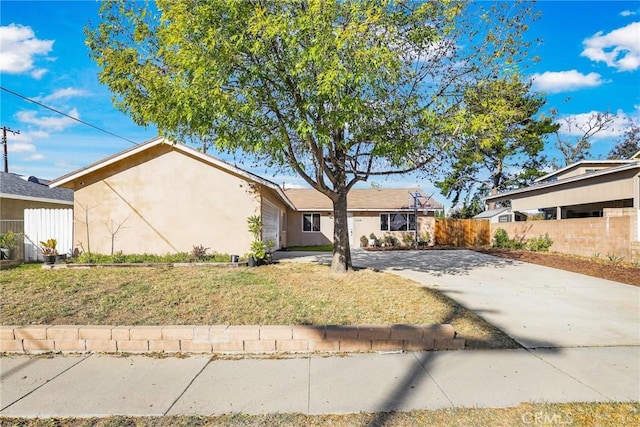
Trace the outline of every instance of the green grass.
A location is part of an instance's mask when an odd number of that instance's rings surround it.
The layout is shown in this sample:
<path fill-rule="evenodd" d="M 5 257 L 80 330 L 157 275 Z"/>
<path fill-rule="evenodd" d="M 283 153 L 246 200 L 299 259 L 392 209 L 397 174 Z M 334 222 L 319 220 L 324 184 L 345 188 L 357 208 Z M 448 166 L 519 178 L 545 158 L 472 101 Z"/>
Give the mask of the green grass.
<path fill-rule="evenodd" d="M 367 270 L 361 270 L 342 275 L 331 274 L 328 266 L 300 263 L 280 263 L 257 268 L 163 267 L 139 267 L 64 269 L 43 269 L 38 265 L 25 265 L 0 272 L 0 286 L 2 290 L 2 309 L 0 313 L 0 325 L 46 324 L 97 325 L 178 325 L 187 324 L 277 325 L 308 324 L 314 325 L 387 324 L 431 324 L 450 323 L 460 336 L 467 339 L 468 346 L 484 348 L 513 348 L 517 346 L 509 337 L 477 316 L 436 291 L 395 275 Z"/>
<path fill-rule="evenodd" d="M 640 425 L 640 404 L 635 403 L 599 403 L 521 404 L 516 407 L 504 408 L 459 408 L 428 411 L 424 410 L 376 414 L 364 413 L 341 415 L 274 414 L 253 416 L 238 414 L 219 416 L 178 416 L 156 417 L 133 417 L 115 416 L 104 418 L 54 418 L 44 419 L 0 418 L 0 426 L 37 427 L 59 426 L 64 427 L 94 426 L 98 427 L 125 426 L 157 426 L 161 427 L 178 426 L 223 426 L 227 427 L 270 426 L 278 427 L 291 426 L 327 426 L 340 427 L 363 426 L 395 427 L 414 426 L 465 426 L 564 426 L 611 427 Z"/>
<path fill-rule="evenodd" d="M 305 246 L 292 246 L 287 248 L 286 250 L 289 251 L 307 251 L 328 252 L 332 252 L 333 250 L 333 244 L 329 244 L 327 245 Z"/>

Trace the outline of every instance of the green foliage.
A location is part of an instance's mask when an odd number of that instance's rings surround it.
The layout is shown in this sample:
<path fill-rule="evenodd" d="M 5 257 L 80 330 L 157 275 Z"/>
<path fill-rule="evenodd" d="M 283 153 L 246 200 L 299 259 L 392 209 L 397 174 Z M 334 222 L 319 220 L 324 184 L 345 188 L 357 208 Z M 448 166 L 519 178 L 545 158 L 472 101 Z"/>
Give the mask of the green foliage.
<path fill-rule="evenodd" d="M 530 238 L 525 241 L 522 239 L 513 239 L 509 238 L 507 231 L 502 228 L 498 228 L 494 233 L 493 242 L 493 247 L 506 249 L 517 250 L 525 249 L 536 252 L 542 251 L 543 252 L 547 252 L 553 243 L 553 240 L 547 235 Z"/>
<path fill-rule="evenodd" d="M 398 240 L 394 235 L 390 234 L 385 234 L 382 238 L 382 242 L 386 244 L 384 245 L 391 246 L 398 246 Z"/>
<path fill-rule="evenodd" d="M 206 257 L 201 259 L 194 259 L 193 254 L 186 252 L 181 252 L 161 255 L 149 254 L 123 254 L 122 251 L 118 251 L 111 255 L 98 254 L 83 252 L 76 257 L 70 260 L 70 262 L 80 264 L 124 264 L 157 263 L 188 263 L 196 260 L 200 262 L 229 262 L 230 256 L 224 253 L 217 253 L 213 255 L 206 255 Z"/>
<path fill-rule="evenodd" d="M 410 246 L 413 244 L 415 237 L 413 233 L 404 233 L 402 237 L 403 243 L 405 243 L 405 245 Z"/>
<path fill-rule="evenodd" d="M 363 235 L 360 238 L 360 246 L 363 247 L 367 247 L 368 245 L 368 240 L 367 236 Z"/>
<path fill-rule="evenodd" d="M 57 240 L 51 238 L 45 241 L 40 241 L 40 245 L 41 249 L 43 255 L 57 255 L 58 253 L 56 248 L 57 244 Z"/>
<path fill-rule="evenodd" d="M 258 215 L 253 215 L 247 218 L 248 228 L 249 232 L 251 233 L 255 240 L 260 240 L 262 232 L 263 227 L 261 217 Z"/>
<path fill-rule="evenodd" d="M 436 185 L 446 197 L 453 196 L 452 200 L 454 205 L 458 203 L 460 196 L 465 193 L 475 195 L 468 208 L 466 200 L 463 209 L 457 217 L 468 218 L 482 211 L 481 197 L 509 189 L 527 185 L 540 176 L 544 160 L 541 153 L 544 148 L 544 137 L 558 130 L 559 125 L 553 124 L 551 118 L 538 116 L 546 101 L 540 94 L 531 94 L 530 84 L 522 82 L 517 74 L 508 77 L 495 80 L 483 81 L 465 91 L 463 101 L 465 108 L 466 122 L 454 156 L 451 162 L 451 169 Z"/>
<path fill-rule="evenodd" d="M 527 239 L 526 244 L 526 248 L 531 251 L 538 252 L 548 252 L 550 248 L 554 241 L 549 237 L 548 233 L 545 233 L 545 235 Z"/>
<path fill-rule="evenodd" d="M 17 233 L 12 231 L 8 231 L 4 234 L 0 235 L 0 247 L 8 249 L 15 249 L 18 245 L 23 236 L 23 233 Z"/>
<path fill-rule="evenodd" d="M 532 18 L 530 2 L 470 2 L 453 0 L 440 2 L 296 1 L 259 2 L 214 0 L 196 2 L 184 0 L 157 0 L 153 9 L 147 3 L 116 0 L 101 2 L 99 25 L 86 29 L 88 51 L 99 67 L 99 79 L 114 93 L 115 106 L 141 125 L 156 124 L 160 133 L 179 140 L 206 139 L 224 151 L 241 150 L 270 166 L 289 167 L 334 203 L 337 241 L 337 272 L 351 268 L 347 245 L 338 243 L 349 239 L 346 223 L 346 196 L 355 183 L 380 175 L 405 173 L 423 168 L 447 153 L 467 119 L 459 102 L 467 85 L 488 80 L 525 62 L 529 43 L 523 36 Z"/>
<path fill-rule="evenodd" d="M 498 228 L 494 233 L 493 242 L 493 247 L 499 248 L 503 248 L 505 249 L 510 248 L 510 244 L 511 240 L 508 235 L 507 231 L 502 228 Z"/>

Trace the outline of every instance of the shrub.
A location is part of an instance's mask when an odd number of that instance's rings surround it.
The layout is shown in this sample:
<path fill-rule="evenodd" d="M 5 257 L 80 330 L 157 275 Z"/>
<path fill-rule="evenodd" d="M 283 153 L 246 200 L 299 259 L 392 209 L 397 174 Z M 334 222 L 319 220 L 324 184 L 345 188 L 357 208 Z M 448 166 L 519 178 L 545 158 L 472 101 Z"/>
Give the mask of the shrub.
<path fill-rule="evenodd" d="M 493 247 L 507 249 L 511 248 L 511 240 L 508 235 L 507 231 L 502 228 L 498 228 L 494 234 L 493 243 Z"/>
<path fill-rule="evenodd" d="M 402 237 L 403 242 L 408 246 L 410 246 L 412 245 L 414 241 L 414 237 L 413 233 L 404 233 Z"/>
<path fill-rule="evenodd" d="M 526 243 L 526 246 L 528 250 L 536 252 L 540 251 L 543 252 L 548 252 L 550 248 L 554 241 L 549 237 L 548 233 L 545 233 L 545 235 L 532 238 L 528 239 Z"/>
<path fill-rule="evenodd" d="M 207 252 L 209 248 L 206 248 L 202 245 L 194 245 L 192 250 L 191 253 L 191 258 L 192 258 L 197 261 L 201 261 L 206 260 L 207 256 L 208 258 Z"/>
<path fill-rule="evenodd" d="M 360 246 L 363 247 L 367 247 L 368 245 L 368 238 L 364 235 L 363 234 L 360 238 Z"/>

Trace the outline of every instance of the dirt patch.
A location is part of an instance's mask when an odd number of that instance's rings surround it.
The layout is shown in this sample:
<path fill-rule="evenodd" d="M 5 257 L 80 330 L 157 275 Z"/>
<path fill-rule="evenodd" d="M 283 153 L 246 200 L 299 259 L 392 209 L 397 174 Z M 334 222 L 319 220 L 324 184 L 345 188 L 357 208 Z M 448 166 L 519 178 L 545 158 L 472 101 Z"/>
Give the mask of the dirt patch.
<path fill-rule="evenodd" d="M 597 258 L 588 258 L 556 253 L 550 253 L 523 251 L 517 251 L 491 248 L 493 249 L 475 249 L 479 252 L 488 254 L 504 258 L 512 259 L 569 271 L 636 286 L 640 286 L 640 266 L 627 263 L 618 262 L 616 263 Z"/>

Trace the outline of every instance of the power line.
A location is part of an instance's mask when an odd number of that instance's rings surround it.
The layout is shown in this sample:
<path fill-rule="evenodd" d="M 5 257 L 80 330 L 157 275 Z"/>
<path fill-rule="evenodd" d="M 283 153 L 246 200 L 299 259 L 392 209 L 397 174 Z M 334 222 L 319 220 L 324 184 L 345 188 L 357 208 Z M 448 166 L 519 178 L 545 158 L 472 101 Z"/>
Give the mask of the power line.
<path fill-rule="evenodd" d="M 134 145 L 138 145 L 139 143 L 118 135 L 94 125 L 86 122 L 75 117 L 73 117 L 65 113 L 41 103 L 4 87 L 0 86 L 0 90 L 1 89 L 9 93 L 22 99 L 35 104 L 39 106 L 76 121 L 80 123 L 91 127 L 97 130 L 118 138 L 126 141 Z"/>

